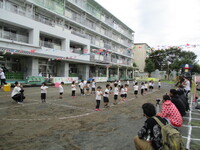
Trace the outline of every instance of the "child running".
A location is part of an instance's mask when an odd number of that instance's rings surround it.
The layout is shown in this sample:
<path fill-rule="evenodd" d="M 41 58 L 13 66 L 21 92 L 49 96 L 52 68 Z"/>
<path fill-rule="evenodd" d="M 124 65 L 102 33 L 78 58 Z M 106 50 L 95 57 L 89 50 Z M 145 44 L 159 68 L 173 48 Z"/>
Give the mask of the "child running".
<path fill-rule="evenodd" d="M 102 98 L 103 92 L 102 94 L 101 87 L 99 86 L 97 87 L 96 96 L 96 109 L 94 110 L 99 111 L 100 111 L 99 106 L 100 108 L 100 103 Z"/>
<path fill-rule="evenodd" d="M 72 95 L 72 98 L 75 98 L 76 86 L 75 81 L 73 81 L 71 87 L 72 93 L 71 97 Z"/>
<path fill-rule="evenodd" d="M 124 91 L 124 100 L 126 101 L 127 100 L 128 88 L 128 84 L 125 84 Z"/>
<path fill-rule="evenodd" d="M 87 95 L 91 94 L 89 93 L 90 91 L 90 81 L 87 81 L 86 87 Z"/>
<path fill-rule="evenodd" d="M 94 79 L 92 79 L 92 87 L 91 94 L 95 94 L 96 83 Z"/>
<path fill-rule="evenodd" d="M 63 96 L 64 89 L 63 88 L 64 82 L 61 82 L 59 86 L 59 94 L 60 94 L 59 98 L 62 99 L 63 98 L 62 94 Z"/>
<path fill-rule="evenodd" d="M 118 84 L 114 84 L 114 103 L 112 104 L 116 105 L 117 103 L 118 95 L 119 93 Z"/>
<path fill-rule="evenodd" d="M 145 88 L 145 85 L 143 81 L 141 84 L 141 95 L 143 96 Z"/>
<path fill-rule="evenodd" d="M 134 94 L 137 99 L 138 91 L 138 87 L 139 89 L 138 84 L 136 81 L 134 88 L 133 86 L 134 92 Z"/>
<path fill-rule="evenodd" d="M 125 98 L 125 90 L 122 84 L 120 87 L 120 91 L 121 101 L 119 102 L 124 102 Z"/>
<path fill-rule="evenodd" d="M 105 109 L 106 108 L 110 107 L 108 106 L 109 102 L 109 98 L 110 86 L 108 83 L 106 86 L 106 88 L 103 95 L 104 105 Z"/>
<path fill-rule="evenodd" d="M 42 103 L 45 102 L 46 102 L 46 96 L 47 90 L 48 88 L 44 82 L 43 81 L 41 88 L 41 97 Z"/>

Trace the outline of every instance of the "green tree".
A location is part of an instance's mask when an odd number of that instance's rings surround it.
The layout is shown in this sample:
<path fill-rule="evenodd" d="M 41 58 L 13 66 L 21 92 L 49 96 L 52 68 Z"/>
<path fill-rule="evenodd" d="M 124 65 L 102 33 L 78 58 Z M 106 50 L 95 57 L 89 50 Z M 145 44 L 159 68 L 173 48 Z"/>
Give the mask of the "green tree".
<path fill-rule="evenodd" d="M 149 73 L 149 78 L 151 76 L 151 72 L 155 71 L 155 66 L 154 62 L 153 62 L 150 60 L 146 60 L 145 69 L 144 70 Z"/>

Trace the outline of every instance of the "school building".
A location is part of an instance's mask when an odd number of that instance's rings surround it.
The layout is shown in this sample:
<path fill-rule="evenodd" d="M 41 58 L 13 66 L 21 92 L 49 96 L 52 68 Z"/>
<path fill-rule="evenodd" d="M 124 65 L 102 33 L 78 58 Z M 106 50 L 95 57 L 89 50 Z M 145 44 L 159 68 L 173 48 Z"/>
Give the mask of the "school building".
<path fill-rule="evenodd" d="M 54 77 L 63 77 L 82 79 L 86 80 L 90 78 L 94 78 L 98 81 L 103 81 L 119 79 L 132 79 L 134 75 L 133 64 L 133 53 L 132 49 L 133 45 L 133 39 L 134 31 L 114 16 L 94 0 L 0 0 L 0 66 L 4 66 L 9 70 L 6 73 L 7 80 L 23 80 L 30 76 L 38 76 L 41 72 L 43 77 L 51 76 Z"/>

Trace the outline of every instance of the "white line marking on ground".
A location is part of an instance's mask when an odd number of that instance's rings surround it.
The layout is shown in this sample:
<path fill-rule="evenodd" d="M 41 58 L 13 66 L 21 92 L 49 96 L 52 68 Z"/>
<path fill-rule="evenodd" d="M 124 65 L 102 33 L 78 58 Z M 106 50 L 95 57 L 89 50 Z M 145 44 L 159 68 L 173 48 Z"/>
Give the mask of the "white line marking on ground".
<path fill-rule="evenodd" d="M 39 121 L 48 120 L 52 120 L 52 118 L 46 118 L 32 119 L 17 119 L 15 118 L 11 119 L 13 118 L 7 119 L 9 118 L 4 118 L 0 120 L 9 121 Z M 97 111 L 91 110 L 93 111 L 83 114 L 74 116 L 62 117 L 61 117 L 55 119 L 63 120 L 67 119 L 78 118 L 90 115 L 94 113 L 97 113 Z M 155 92 L 159 90 L 155 90 L 152 92 L 150 92 L 145 95 L 147 95 Z M 131 101 L 135 99 L 136 98 L 132 98 L 126 101 Z M 117 106 L 115 105 L 111 105 L 111 107 L 113 106 Z M 124 103 L 119 103 L 122 104 L 126 104 Z M 56 101 L 58 100 L 54 100 L 52 101 Z M 38 104 L 40 103 L 36 103 L 34 104 Z M 70 106 L 73 107 L 75 106 Z M 29 105 L 31 105 L 30 103 Z M 20 107 L 19 105 L 18 107 Z M 104 109 L 106 109 L 105 107 Z"/>
<path fill-rule="evenodd" d="M 188 122 L 189 127 L 187 140 L 186 149 L 190 149 L 191 136 L 192 130 L 192 126 L 190 125 L 191 121 L 191 115 L 192 107 L 190 103 L 189 119 Z M 193 96 L 191 96 L 191 103 L 193 99 Z"/>
<path fill-rule="evenodd" d="M 200 139 L 194 138 L 190 138 L 191 140 L 196 141 L 200 141 Z M 182 137 L 182 138 L 187 139 L 189 137 L 183 136 Z"/>
<path fill-rule="evenodd" d="M 18 106 L 5 107 L 0 108 L 0 110 L 11 108 L 15 108 L 25 106 L 39 104 L 37 103 L 29 103 L 27 104 L 15 104 Z"/>
<path fill-rule="evenodd" d="M 200 120 L 199 118 L 192 118 L 192 120 Z M 182 117 L 185 119 L 189 119 L 190 121 L 190 117 Z"/>
<path fill-rule="evenodd" d="M 84 108 L 79 107 L 75 106 L 72 106 L 63 104 L 59 104 L 47 102 L 47 104 L 49 104 L 59 106 L 66 107 L 70 108 L 84 110 L 93 111 L 95 110 Z"/>
<path fill-rule="evenodd" d="M 182 125 L 182 127 L 188 127 L 189 128 L 191 126 L 193 128 L 200 128 L 200 126 L 196 126 L 187 125 Z"/>

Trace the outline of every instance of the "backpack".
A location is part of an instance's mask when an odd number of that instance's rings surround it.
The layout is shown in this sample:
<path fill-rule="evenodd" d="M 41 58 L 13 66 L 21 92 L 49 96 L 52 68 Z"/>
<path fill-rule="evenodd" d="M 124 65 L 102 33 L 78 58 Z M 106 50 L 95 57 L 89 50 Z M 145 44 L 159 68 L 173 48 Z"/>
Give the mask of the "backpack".
<path fill-rule="evenodd" d="M 161 129 L 162 139 L 162 143 L 163 145 L 162 150 L 185 150 L 184 144 L 183 143 L 182 136 L 178 130 L 173 128 L 170 124 L 164 125 L 158 118 L 154 117 L 153 117 L 158 124 L 160 125 Z"/>

